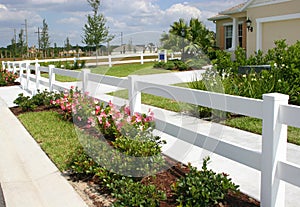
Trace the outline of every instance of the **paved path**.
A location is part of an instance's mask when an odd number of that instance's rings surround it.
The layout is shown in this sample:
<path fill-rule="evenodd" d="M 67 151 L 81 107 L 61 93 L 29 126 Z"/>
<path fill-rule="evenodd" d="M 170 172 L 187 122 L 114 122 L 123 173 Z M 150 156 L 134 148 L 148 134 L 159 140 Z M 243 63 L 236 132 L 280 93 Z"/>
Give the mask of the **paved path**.
<path fill-rule="evenodd" d="M 26 206 L 22 201 L 24 199 L 35 203 L 27 206 L 83 206 L 85 205 L 64 179 L 60 175 L 58 171 L 53 164 L 34 141 L 18 120 L 15 118 L 6 105 L 13 106 L 12 101 L 16 98 L 18 93 L 25 92 L 18 86 L 6 88 L 0 88 L 0 98 L 5 99 L 0 102 L 0 157 L 5 159 L 0 159 L 0 181 L 2 185 L 7 206 L 9 207 L 20 206 Z M 260 192 L 260 172 L 202 149 L 191 145 L 163 133 L 157 131 L 155 132 L 169 143 L 163 147 L 163 152 L 168 155 L 184 163 L 191 162 L 194 166 L 201 167 L 203 158 L 208 155 L 211 157 L 211 162 L 210 167 L 217 172 L 224 172 L 228 173 L 235 183 L 239 185 L 242 191 L 258 199 Z M 143 105 L 142 109 L 144 113 L 151 107 L 154 111 L 155 115 L 163 119 L 176 125 L 209 135 L 217 131 L 220 136 L 219 138 L 253 150 L 261 151 L 261 136 L 236 129 L 201 120 L 181 114 Z M 171 84 L 189 81 L 197 75 L 191 73 L 175 73 L 143 76 L 139 78 L 145 81 L 153 82 L 163 84 Z M 100 84 L 89 84 L 89 90 L 94 90 L 96 96 L 105 101 L 113 100 L 116 105 L 124 105 L 128 101 L 118 98 L 109 96 L 104 93 L 116 90 L 119 88 Z M 300 189 L 287 184 L 286 201 L 286 206 L 291 207 L 298 207 L 298 202 L 300 199 Z M 288 160 L 300 165 L 300 147 L 292 144 L 288 144 Z M 52 203 L 66 201 L 64 200 L 76 201 L 76 205 L 70 204 L 58 205 Z M 75 85 L 78 83 L 61 83 L 65 86 Z M 69 197 L 69 199 L 61 200 L 62 194 L 64 198 Z M 20 194 L 19 200 L 14 196 Z M 15 202 L 20 202 L 18 206 Z M 55 188 L 59 189 L 56 193 Z"/>

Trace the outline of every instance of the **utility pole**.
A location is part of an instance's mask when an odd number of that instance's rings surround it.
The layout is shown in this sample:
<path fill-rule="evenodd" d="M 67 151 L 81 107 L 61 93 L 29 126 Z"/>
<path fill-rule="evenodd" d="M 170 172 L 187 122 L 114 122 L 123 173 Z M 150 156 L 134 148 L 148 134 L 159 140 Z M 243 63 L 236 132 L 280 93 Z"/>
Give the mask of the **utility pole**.
<path fill-rule="evenodd" d="M 14 53 L 13 51 L 14 54 L 13 56 L 14 58 L 15 61 L 16 49 L 16 40 L 17 42 L 16 33 L 16 29 L 14 29 Z"/>
<path fill-rule="evenodd" d="M 121 54 L 122 54 L 124 50 L 123 47 L 123 32 L 121 32 Z"/>
<path fill-rule="evenodd" d="M 28 57 L 28 34 L 27 23 L 27 19 L 25 19 L 25 24 L 21 24 L 25 26 L 25 32 L 26 46 L 26 57 Z"/>
<path fill-rule="evenodd" d="M 38 53 L 40 50 L 40 30 L 38 26 L 38 31 L 34 33 L 37 33 L 38 35 Z"/>

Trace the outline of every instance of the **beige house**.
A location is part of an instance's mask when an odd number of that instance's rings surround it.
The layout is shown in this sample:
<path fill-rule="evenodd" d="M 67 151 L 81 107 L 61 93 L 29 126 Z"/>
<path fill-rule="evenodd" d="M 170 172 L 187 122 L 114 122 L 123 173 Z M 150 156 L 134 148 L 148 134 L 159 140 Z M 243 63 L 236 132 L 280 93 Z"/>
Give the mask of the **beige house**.
<path fill-rule="evenodd" d="M 221 49 L 233 51 L 239 46 L 245 48 L 248 56 L 259 50 L 266 51 L 270 48 L 274 47 L 274 40 L 286 39 L 288 44 L 293 44 L 298 40 L 300 40 L 300 0 L 248 0 L 246 2 L 221 12 L 215 16 L 208 19 L 212 21 L 216 24 L 216 36 L 217 46 Z"/>

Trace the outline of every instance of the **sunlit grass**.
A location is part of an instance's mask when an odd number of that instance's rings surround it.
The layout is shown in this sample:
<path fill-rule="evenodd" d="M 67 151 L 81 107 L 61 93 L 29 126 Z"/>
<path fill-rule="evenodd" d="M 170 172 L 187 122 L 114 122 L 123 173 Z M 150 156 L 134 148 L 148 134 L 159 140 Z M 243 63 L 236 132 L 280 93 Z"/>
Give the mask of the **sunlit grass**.
<path fill-rule="evenodd" d="M 45 152 L 61 171 L 68 169 L 67 164 L 70 158 L 76 151 L 80 146 L 74 126 L 71 122 L 66 121 L 62 119 L 61 115 L 56 112 L 44 111 L 46 112 L 31 112 L 19 115 L 19 119 Z"/>
<path fill-rule="evenodd" d="M 239 117 L 235 118 L 226 120 L 225 124 L 232 127 L 247 131 L 252 132 L 258 134 L 262 134 L 262 120 L 250 117 Z M 288 126 L 288 142 L 300 145 L 300 129 L 298 128 Z"/>

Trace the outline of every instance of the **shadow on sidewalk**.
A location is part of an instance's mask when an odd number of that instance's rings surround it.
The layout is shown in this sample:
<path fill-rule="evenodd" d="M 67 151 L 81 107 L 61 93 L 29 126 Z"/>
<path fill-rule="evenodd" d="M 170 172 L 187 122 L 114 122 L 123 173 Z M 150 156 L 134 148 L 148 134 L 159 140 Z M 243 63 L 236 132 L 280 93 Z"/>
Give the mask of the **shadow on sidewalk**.
<path fill-rule="evenodd" d="M 1 185 L 0 183 L 0 207 L 5 207 L 5 205 L 6 207 L 5 202 L 2 190 Z"/>

